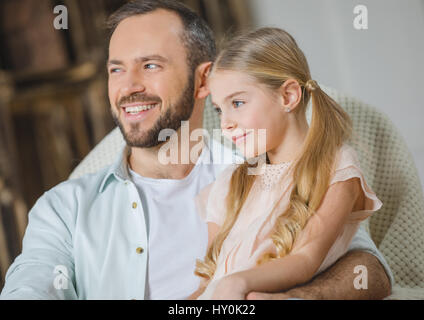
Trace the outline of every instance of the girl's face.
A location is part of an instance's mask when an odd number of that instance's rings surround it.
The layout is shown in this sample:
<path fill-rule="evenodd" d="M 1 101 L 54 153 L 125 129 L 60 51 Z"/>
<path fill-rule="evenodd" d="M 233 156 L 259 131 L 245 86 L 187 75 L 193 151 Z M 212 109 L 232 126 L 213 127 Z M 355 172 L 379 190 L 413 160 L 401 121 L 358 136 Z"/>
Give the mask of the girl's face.
<path fill-rule="evenodd" d="M 251 158 L 272 150 L 278 147 L 282 141 L 288 124 L 288 117 L 283 106 L 283 98 L 277 90 L 272 90 L 264 85 L 259 83 L 244 73 L 233 71 L 223 71 L 219 70 L 214 72 L 209 78 L 209 87 L 211 94 L 213 106 L 220 116 L 223 135 L 232 140 L 243 153 L 246 158 Z M 263 132 L 266 132 L 266 137 L 263 136 Z"/>

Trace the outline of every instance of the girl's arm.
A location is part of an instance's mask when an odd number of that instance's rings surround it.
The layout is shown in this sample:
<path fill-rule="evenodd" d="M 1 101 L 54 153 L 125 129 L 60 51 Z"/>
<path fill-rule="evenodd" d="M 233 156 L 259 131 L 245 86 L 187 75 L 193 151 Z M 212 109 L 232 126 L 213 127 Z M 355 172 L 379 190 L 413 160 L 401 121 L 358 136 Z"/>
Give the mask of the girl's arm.
<path fill-rule="evenodd" d="M 185 299 L 190 300 L 195 300 L 203 293 L 206 288 L 209 281 L 204 280 L 202 279 L 198 289 L 194 292 L 188 297 Z"/>
<path fill-rule="evenodd" d="M 301 237 L 300 243 L 295 244 L 294 248 L 290 254 L 282 258 L 269 261 L 251 269 L 232 274 L 222 279 L 213 296 L 220 299 L 229 299 L 244 298 L 246 294 L 252 291 L 267 292 L 277 292 L 289 289 L 299 284 L 304 283 L 311 279 L 320 266 L 334 242 L 335 242 L 354 207 L 360 197 L 360 182 L 357 177 L 349 180 L 336 183 L 330 186 L 319 209 L 309 220 L 304 230 L 306 237 Z"/>

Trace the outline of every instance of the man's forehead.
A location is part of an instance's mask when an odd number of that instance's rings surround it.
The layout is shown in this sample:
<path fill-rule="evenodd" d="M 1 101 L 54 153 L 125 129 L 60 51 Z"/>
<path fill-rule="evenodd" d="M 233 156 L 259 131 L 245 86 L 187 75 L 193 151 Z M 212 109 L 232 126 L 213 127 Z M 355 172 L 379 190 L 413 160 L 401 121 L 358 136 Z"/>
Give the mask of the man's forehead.
<path fill-rule="evenodd" d="M 112 35 L 110 44 L 112 47 L 115 42 L 127 41 L 129 40 L 140 41 L 161 42 L 168 43 L 169 41 L 174 42 L 180 42 L 183 31 L 183 25 L 181 19 L 175 13 L 164 10 L 157 10 L 150 13 L 137 15 L 126 18 L 119 23 Z"/>
<path fill-rule="evenodd" d="M 172 61 L 172 56 L 185 54 L 185 48 L 182 43 L 181 38 L 183 30 L 183 26 L 182 22 L 177 14 L 164 10 L 157 10 L 150 13 L 140 15 L 132 16 L 121 21 L 113 33 L 110 41 L 109 50 L 109 55 L 111 59 L 130 58 L 155 54 L 159 54 Z"/>

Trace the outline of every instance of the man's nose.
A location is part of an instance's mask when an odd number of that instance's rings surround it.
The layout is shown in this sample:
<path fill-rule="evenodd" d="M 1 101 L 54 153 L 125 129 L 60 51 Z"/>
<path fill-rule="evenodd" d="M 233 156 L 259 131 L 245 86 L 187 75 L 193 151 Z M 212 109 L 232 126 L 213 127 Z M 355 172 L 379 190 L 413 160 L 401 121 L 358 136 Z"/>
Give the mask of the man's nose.
<path fill-rule="evenodd" d="M 127 72 L 127 74 L 124 85 L 122 86 L 121 91 L 122 96 L 129 96 L 132 94 L 139 92 L 144 92 L 145 90 L 144 80 L 142 76 L 139 72 L 135 71 L 130 71 L 132 72 Z"/>

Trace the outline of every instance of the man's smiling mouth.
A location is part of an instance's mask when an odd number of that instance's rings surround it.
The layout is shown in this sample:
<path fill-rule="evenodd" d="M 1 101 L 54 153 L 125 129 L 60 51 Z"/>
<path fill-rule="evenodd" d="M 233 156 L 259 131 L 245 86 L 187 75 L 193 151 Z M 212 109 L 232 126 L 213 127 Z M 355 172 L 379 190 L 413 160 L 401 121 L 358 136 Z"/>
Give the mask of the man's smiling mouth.
<path fill-rule="evenodd" d="M 136 106 L 124 107 L 125 112 L 131 114 L 137 114 L 143 111 L 146 111 L 151 109 L 155 107 L 156 105 L 157 104 L 153 104 L 151 105 L 142 105 Z"/>
<path fill-rule="evenodd" d="M 158 103 L 152 103 L 146 104 L 138 103 L 135 103 L 131 104 L 127 104 L 120 107 L 125 111 L 126 114 L 132 115 L 136 115 L 140 113 L 145 112 L 154 108 L 160 104 Z"/>

